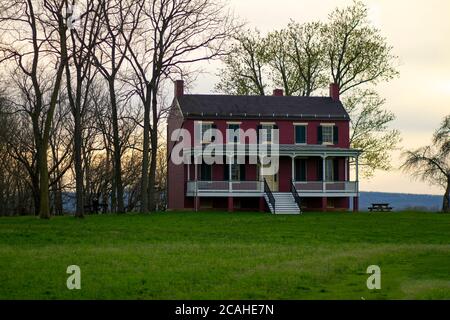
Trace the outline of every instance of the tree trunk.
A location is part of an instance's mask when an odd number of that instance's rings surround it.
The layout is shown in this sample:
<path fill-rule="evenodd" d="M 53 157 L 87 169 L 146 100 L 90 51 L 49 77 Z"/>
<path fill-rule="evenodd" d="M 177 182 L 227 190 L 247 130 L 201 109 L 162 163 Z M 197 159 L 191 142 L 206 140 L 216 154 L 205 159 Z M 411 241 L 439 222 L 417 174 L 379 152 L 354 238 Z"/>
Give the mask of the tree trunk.
<path fill-rule="evenodd" d="M 40 194 L 39 187 L 40 189 L 39 178 L 39 174 L 37 173 L 32 179 L 32 190 L 33 198 L 34 212 L 35 216 L 39 216 L 40 200 Z"/>
<path fill-rule="evenodd" d="M 149 174 L 148 197 L 148 208 L 150 212 L 156 211 L 155 194 L 155 189 L 156 171 L 157 163 L 158 141 L 158 124 L 157 101 L 157 90 L 155 87 L 152 93 L 152 125 L 150 137 L 151 141 L 151 150 L 150 169 Z"/>
<path fill-rule="evenodd" d="M 49 219 L 50 217 L 49 189 L 49 182 L 47 160 L 47 152 L 46 143 L 43 141 L 40 147 L 38 166 L 39 170 L 39 215 L 41 219 Z"/>
<path fill-rule="evenodd" d="M 151 150 L 150 169 L 149 173 L 148 196 L 148 206 L 150 213 L 156 210 L 155 186 L 156 178 L 157 157 L 158 147 L 157 149 L 158 143 L 157 134 L 156 130 L 153 129 L 151 133 Z"/>
<path fill-rule="evenodd" d="M 74 155 L 75 169 L 76 191 L 76 210 L 75 217 L 80 218 L 84 218 L 84 184 L 82 160 L 82 138 L 81 117 L 81 113 L 80 106 L 76 105 L 74 111 Z"/>
<path fill-rule="evenodd" d="M 144 117 L 143 140 L 143 153 L 142 164 L 141 177 L 140 212 L 145 213 L 149 211 L 148 202 L 148 187 L 149 165 L 149 159 L 150 121 L 150 106 L 151 96 L 152 90 L 148 84 L 146 92 L 146 97 L 144 105 Z"/>
<path fill-rule="evenodd" d="M 442 212 L 447 213 L 449 213 L 450 211 L 450 178 L 448 178 L 447 181 L 447 185 L 446 190 L 444 195 L 443 200 Z"/>
<path fill-rule="evenodd" d="M 119 133 L 118 125 L 118 121 L 117 104 L 114 86 L 114 80 L 110 80 L 109 83 L 110 98 L 112 114 L 113 137 L 114 155 L 114 183 L 113 192 L 116 196 L 117 206 L 114 206 L 118 213 L 124 213 L 124 196 L 122 179 L 121 156 L 121 149 Z"/>

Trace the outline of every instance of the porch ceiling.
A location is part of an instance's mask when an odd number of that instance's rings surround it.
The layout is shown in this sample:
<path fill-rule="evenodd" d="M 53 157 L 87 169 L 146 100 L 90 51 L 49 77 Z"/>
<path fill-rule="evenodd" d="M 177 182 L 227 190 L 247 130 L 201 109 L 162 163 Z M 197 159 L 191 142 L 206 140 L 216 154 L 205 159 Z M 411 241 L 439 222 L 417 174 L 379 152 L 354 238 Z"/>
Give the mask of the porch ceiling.
<path fill-rule="evenodd" d="M 278 147 L 279 156 L 320 156 L 318 157 L 327 156 L 345 156 L 356 157 L 363 152 L 359 149 L 345 148 L 339 148 L 330 146 L 318 145 L 307 145 L 285 144 L 280 144 Z M 231 147 L 236 146 L 238 147 L 233 149 L 228 145 L 224 144 L 220 145 L 219 144 L 214 146 L 210 145 L 208 147 L 211 151 L 213 147 L 215 155 L 258 155 L 260 150 L 264 150 L 270 155 L 278 149 L 273 145 L 259 145 L 255 144 L 237 145 L 232 145 Z M 199 157 L 206 146 L 202 147 L 188 148 L 184 148 L 184 153 L 189 156 L 197 154 Z"/>

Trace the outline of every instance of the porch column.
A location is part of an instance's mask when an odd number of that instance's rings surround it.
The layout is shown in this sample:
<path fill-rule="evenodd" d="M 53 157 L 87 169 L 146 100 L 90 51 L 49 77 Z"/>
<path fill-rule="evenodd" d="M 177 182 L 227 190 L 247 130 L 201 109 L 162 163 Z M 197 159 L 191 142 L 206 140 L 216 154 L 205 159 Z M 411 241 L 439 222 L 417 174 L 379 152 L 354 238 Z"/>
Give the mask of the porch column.
<path fill-rule="evenodd" d="M 357 190 L 359 193 L 359 158 L 357 155 L 356 160 L 356 180 L 358 189 Z"/>
<path fill-rule="evenodd" d="M 190 181 L 190 164 L 188 161 L 187 168 L 187 181 Z"/>
<path fill-rule="evenodd" d="M 353 197 L 353 211 L 355 212 L 359 211 L 359 157 L 357 156 L 355 160 L 356 160 L 356 190 L 357 196 L 355 197 Z"/>
<path fill-rule="evenodd" d="M 194 164 L 194 178 L 196 182 L 198 179 L 198 174 L 197 170 L 198 171 L 197 167 L 197 163 L 195 161 Z"/>
<path fill-rule="evenodd" d="M 358 212 L 359 210 L 359 197 L 357 196 L 355 197 L 353 197 L 353 212 Z"/>
<path fill-rule="evenodd" d="M 230 212 L 230 213 L 234 211 L 234 204 L 233 197 L 229 196 L 231 197 L 228 197 L 228 212 Z"/>
<path fill-rule="evenodd" d="M 194 203 L 195 211 L 199 211 L 200 207 L 200 197 L 198 196 L 196 196 L 194 200 Z"/>
<path fill-rule="evenodd" d="M 292 161 L 291 174 L 291 181 L 295 181 L 295 156 L 291 156 Z"/>
<path fill-rule="evenodd" d="M 229 179 L 228 184 L 229 182 L 229 191 L 231 194 L 232 190 L 232 174 L 231 165 L 234 160 L 235 159 L 230 157 L 230 163 L 228 167 L 229 173 L 228 177 Z"/>
<path fill-rule="evenodd" d="M 345 169 L 344 181 L 349 181 L 348 163 L 348 157 L 345 157 L 344 160 L 344 168 L 345 166 L 344 171 Z"/>
<path fill-rule="evenodd" d="M 195 211 L 198 211 L 200 208 L 200 199 L 198 196 L 198 168 L 197 162 L 195 157 L 194 160 L 194 170 L 195 188 L 195 194 L 194 205 Z"/>
<path fill-rule="evenodd" d="M 328 156 L 324 155 L 321 157 L 323 158 L 322 179 L 323 184 L 322 185 L 322 192 L 325 192 L 326 190 L 326 182 L 325 184 L 326 176 L 326 159 L 327 157 Z"/>

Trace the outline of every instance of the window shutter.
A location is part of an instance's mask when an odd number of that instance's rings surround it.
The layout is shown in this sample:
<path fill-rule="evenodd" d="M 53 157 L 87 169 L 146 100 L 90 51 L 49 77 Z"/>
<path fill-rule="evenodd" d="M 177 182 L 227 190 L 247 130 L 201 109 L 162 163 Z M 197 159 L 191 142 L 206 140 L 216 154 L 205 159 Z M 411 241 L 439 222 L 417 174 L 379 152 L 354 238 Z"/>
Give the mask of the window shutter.
<path fill-rule="evenodd" d="M 224 171 L 224 181 L 228 181 L 230 180 L 229 175 L 229 164 L 224 163 L 223 165 Z"/>
<path fill-rule="evenodd" d="M 194 124 L 194 135 L 195 139 L 194 144 L 197 145 L 201 143 L 202 139 L 201 133 L 202 135 L 201 128 L 201 123 L 200 121 L 196 121 Z"/>
<path fill-rule="evenodd" d="M 333 167 L 334 171 L 333 175 L 334 181 L 339 181 L 339 159 L 337 158 L 334 159 Z"/>
<path fill-rule="evenodd" d="M 216 139 L 215 135 L 213 133 L 211 136 L 211 142 L 214 142 Z M 213 130 L 217 129 L 217 125 L 216 124 L 212 124 L 211 127 L 212 130 L 215 131 Z"/>
<path fill-rule="evenodd" d="M 246 179 L 246 174 L 245 170 L 246 168 L 245 164 L 240 164 L 240 181 L 245 181 Z"/>
<path fill-rule="evenodd" d="M 262 128 L 262 126 L 260 125 L 258 125 L 256 130 L 257 138 L 257 142 L 259 145 L 260 141 L 260 132 Z"/>
<path fill-rule="evenodd" d="M 338 144 L 339 140 L 339 131 L 337 126 L 334 126 L 333 129 L 333 142 L 335 145 Z"/>
<path fill-rule="evenodd" d="M 323 142 L 322 127 L 323 126 L 318 126 L 318 144 L 322 144 Z"/>
<path fill-rule="evenodd" d="M 320 158 L 319 157 L 317 164 L 317 179 L 318 177 L 317 181 L 323 181 L 323 160 Z"/>

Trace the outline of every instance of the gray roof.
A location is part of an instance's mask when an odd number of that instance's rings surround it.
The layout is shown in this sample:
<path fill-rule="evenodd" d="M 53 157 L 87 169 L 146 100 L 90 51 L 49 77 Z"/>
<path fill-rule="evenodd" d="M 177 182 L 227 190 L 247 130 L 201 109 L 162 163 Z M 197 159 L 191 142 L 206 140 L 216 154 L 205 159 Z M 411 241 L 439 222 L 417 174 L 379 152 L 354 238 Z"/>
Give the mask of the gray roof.
<path fill-rule="evenodd" d="M 336 101 L 328 97 L 309 97 L 287 96 L 242 96 L 220 95 L 183 95 L 177 99 L 184 116 L 188 118 L 199 118 L 203 117 L 216 118 L 259 118 L 272 119 L 289 118 L 306 119 L 316 118 L 349 119 L 349 116 L 340 101 Z"/>

